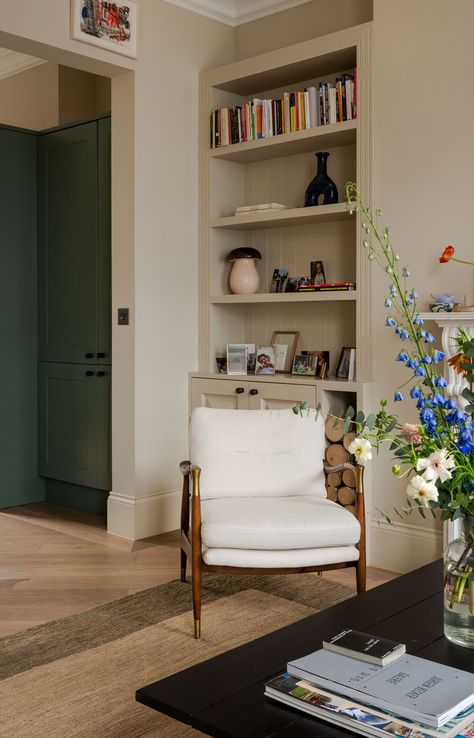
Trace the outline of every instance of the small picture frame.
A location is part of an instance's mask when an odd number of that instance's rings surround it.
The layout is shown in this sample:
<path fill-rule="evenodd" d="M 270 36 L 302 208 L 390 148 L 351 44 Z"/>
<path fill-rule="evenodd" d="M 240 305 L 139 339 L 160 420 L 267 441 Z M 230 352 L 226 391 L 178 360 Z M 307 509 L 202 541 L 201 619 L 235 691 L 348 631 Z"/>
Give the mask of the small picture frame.
<path fill-rule="evenodd" d="M 270 286 L 270 293 L 284 293 L 288 276 L 288 270 L 283 268 L 274 269 Z"/>
<path fill-rule="evenodd" d="M 279 360 L 276 369 L 277 372 L 286 373 L 291 373 L 297 346 L 299 335 L 299 331 L 280 331 L 278 330 L 273 332 L 271 340 L 272 346 L 276 345 L 280 347 L 287 346 L 287 350 L 283 362 L 282 360 L 283 348 L 278 348 Z"/>
<path fill-rule="evenodd" d="M 352 347 L 342 347 L 336 371 L 336 378 L 351 381 L 355 380 L 355 365 L 356 349 Z"/>
<path fill-rule="evenodd" d="M 311 275 L 311 284 L 318 285 L 326 284 L 326 278 L 323 263 L 320 259 L 315 261 L 311 261 L 310 267 Z"/>
<path fill-rule="evenodd" d="M 246 344 L 247 352 L 247 371 L 250 375 L 255 373 L 256 357 L 256 349 L 255 344 Z"/>
<path fill-rule="evenodd" d="M 306 353 L 297 354 L 294 359 L 292 370 L 292 374 L 303 376 L 316 376 L 318 358 L 315 352 L 304 352 Z"/>
<path fill-rule="evenodd" d="M 71 16 L 71 38 L 100 47 L 109 51 L 135 58 L 137 57 L 137 26 L 138 6 L 136 0 L 120 0 L 96 2 L 89 0 L 71 0 L 70 12 Z"/>
<path fill-rule="evenodd" d="M 227 344 L 227 375 L 247 375 L 247 344 Z"/>
<path fill-rule="evenodd" d="M 227 356 L 216 356 L 217 373 L 222 374 L 227 374 Z"/>
<path fill-rule="evenodd" d="M 317 360 L 316 377 L 320 379 L 327 379 L 329 376 L 329 351 L 318 351 L 301 351 L 301 354 L 306 355 L 312 354 L 316 356 Z"/>
<path fill-rule="evenodd" d="M 256 358 L 255 375 L 268 375 L 275 374 L 275 354 L 273 346 L 258 346 L 256 354 Z"/>

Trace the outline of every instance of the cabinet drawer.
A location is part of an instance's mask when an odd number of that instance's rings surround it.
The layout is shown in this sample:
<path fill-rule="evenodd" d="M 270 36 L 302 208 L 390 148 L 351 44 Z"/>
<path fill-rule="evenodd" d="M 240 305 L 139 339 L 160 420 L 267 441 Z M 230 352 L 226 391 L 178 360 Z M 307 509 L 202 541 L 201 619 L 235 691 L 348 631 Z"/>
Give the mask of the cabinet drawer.
<path fill-rule="evenodd" d="M 249 398 L 249 405 L 250 409 L 257 409 L 266 410 L 291 408 L 295 403 L 306 402 L 313 408 L 316 404 L 316 390 L 314 386 L 308 385 L 284 384 L 265 382 L 250 382 L 248 386 Z"/>
<path fill-rule="evenodd" d="M 191 383 L 191 411 L 197 407 L 206 407 L 222 409 L 249 409 L 248 385 L 247 381 L 225 379 L 225 378 L 208 379 L 192 378 Z"/>

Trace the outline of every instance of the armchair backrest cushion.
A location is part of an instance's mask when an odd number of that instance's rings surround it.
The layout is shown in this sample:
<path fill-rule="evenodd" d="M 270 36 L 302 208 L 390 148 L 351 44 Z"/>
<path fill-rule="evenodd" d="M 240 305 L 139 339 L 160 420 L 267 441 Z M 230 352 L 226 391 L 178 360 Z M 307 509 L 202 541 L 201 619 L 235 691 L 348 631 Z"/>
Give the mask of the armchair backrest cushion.
<path fill-rule="evenodd" d="M 320 415 L 315 421 L 315 412 L 296 416 L 291 409 L 277 410 L 226 410 L 199 407 L 194 410 L 191 420 L 191 461 L 201 467 L 201 498 L 244 497 L 270 497 L 300 495 L 314 495 L 322 498 L 326 497 L 323 461 L 325 450 L 324 423 Z"/>

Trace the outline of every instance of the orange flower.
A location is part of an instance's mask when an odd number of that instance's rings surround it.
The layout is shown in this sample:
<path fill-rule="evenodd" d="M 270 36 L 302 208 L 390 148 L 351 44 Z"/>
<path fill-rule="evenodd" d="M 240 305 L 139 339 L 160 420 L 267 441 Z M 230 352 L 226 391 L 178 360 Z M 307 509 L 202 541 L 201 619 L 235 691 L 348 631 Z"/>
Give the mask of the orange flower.
<path fill-rule="evenodd" d="M 449 261 L 453 256 L 455 252 L 455 248 L 451 245 L 447 245 L 444 250 L 442 254 L 439 258 L 439 262 L 441 263 L 445 263 Z"/>
<path fill-rule="evenodd" d="M 473 364 L 473 360 L 469 358 L 462 353 L 459 353 L 448 359 L 448 364 L 452 366 L 457 373 L 466 376 L 468 372 L 465 371 L 461 366 L 462 363 L 469 363 Z"/>

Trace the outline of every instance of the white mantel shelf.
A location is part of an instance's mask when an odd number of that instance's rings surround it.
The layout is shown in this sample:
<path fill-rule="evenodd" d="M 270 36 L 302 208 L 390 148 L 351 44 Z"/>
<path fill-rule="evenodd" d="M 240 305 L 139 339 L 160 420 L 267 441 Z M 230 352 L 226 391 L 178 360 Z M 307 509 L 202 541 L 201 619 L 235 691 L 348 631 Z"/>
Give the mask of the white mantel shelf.
<path fill-rule="evenodd" d="M 467 322 L 474 322 L 474 312 L 424 312 L 419 314 L 424 321 L 434 321 L 438 323 L 444 322 L 449 323 L 465 324 Z"/>

